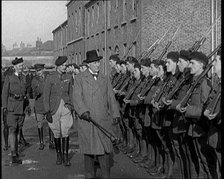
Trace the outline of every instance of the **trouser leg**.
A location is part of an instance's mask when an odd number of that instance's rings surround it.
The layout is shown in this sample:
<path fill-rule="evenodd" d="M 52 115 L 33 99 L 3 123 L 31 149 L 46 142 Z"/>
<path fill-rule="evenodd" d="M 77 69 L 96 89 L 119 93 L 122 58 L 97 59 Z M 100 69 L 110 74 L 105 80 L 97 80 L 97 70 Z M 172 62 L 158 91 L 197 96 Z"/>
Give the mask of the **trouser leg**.
<path fill-rule="evenodd" d="M 62 148 L 63 160 L 64 166 L 71 166 L 71 164 L 69 160 L 69 155 L 68 157 L 69 153 L 68 150 L 69 152 L 69 137 L 63 137 L 62 140 Z"/>
<path fill-rule="evenodd" d="M 110 178 L 110 161 L 109 154 L 105 154 L 103 155 L 99 155 L 98 158 L 100 165 L 102 173 L 102 177 L 105 178 Z"/>
<path fill-rule="evenodd" d="M 94 155 L 92 155 L 84 154 L 84 160 L 85 176 L 87 178 L 95 178 L 96 176 L 95 170 L 94 167 Z"/>

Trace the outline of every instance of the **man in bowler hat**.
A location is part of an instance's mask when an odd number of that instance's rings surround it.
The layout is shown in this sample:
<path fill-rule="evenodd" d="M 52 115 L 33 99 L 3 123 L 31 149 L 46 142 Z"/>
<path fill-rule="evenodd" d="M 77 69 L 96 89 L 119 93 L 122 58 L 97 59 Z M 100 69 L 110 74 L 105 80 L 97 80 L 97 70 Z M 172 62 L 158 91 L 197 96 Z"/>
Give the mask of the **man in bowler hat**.
<path fill-rule="evenodd" d="M 114 93 L 111 84 L 110 79 L 106 76 L 100 72 L 100 61 L 103 57 L 98 55 L 95 49 L 91 51 L 87 51 L 86 56 L 86 62 L 88 66 L 87 70 L 75 76 L 73 96 L 73 102 L 75 110 L 78 114 L 80 118 L 78 121 L 78 127 L 80 150 L 84 155 L 84 163 L 86 175 L 87 178 L 92 178 L 96 177 L 96 173 L 94 169 L 94 159 L 98 158 L 103 177 L 106 178 L 110 178 L 110 155 L 113 151 L 113 147 L 111 142 L 109 138 L 90 122 L 90 119 L 94 120 L 106 129 L 111 132 L 112 132 L 113 119 L 120 118 L 118 104 L 115 99 Z"/>

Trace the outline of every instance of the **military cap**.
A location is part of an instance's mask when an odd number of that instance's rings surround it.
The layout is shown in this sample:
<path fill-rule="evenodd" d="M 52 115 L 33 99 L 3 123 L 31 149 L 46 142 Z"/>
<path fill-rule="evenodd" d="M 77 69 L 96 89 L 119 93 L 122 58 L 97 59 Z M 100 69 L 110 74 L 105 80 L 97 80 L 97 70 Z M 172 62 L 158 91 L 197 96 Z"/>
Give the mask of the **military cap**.
<path fill-rule="evenodd" d="M 190 56 L 191 60 L 195 60 L 200 62 L 204 64 L 206 66 L 208 63 L 208 58 L 204 53 L 200 52 L 195 51 L 197 52 L 192 52 Z"/>
<path fill-rule="evenodd" d="M 67 57 L 65 56 L 58 56 L 58 57 L 55 62 L 56 67 L 57 66 L 60 66 L 61 65 L 67 61 Z"/>
<path fill-rule="evenodd" d="M 126 60 L 126 62 L 132 63 L 136 64 L 134 63 L 138 63 L 138 61 L 135 57 L 129 56 L 128 56 Z"/>
<path fill-rule="evenodd" d="M 153 65 L 158 66 L 160 65 L 160 60 L 156 59 L 154 60 L 153 61 L 152 59 L 151 64 L 155 64 Z"/>
<path fill-rule="evenodd" d="M 92 51 L 87 51 L 86 54 L 86 58 L 85 62 L 87 63 L 91 63 L 92 62 L 101 60 L 103 57 L 102 56 L 98 56 L 97 51 L 95 50 L 90 50 Z"/>
<path fill-rule="evenodd" d="M 17 57 L 12 61 L 12 65 L 16 65 L 23 62 L 23 58 L 17 58 Z"/>
<path fill-rule="evenodd" d="M 179 53 L 174 51 L 172 51 L 167 54 L 167 59 L 170 59 L 174 61 L 175 62 L 177 62 L 179 58 Z"/>
<path fill-rule="evenodd" d="M 141 69 L 141 65 L 139 63 L 135 63 L 134 66 L 134 68 L 138 68 Z"/>
<path fill-rule="evenodd" d="M 113 54 L 115 55 L 111 55 L 109 58 L 109 60 L 119 61 L 120 59 L 117 54 Z"/>
<path fill-rule="evenodd" d="M 179 58 L 186 60 L 184 61 L 189 61 L 190 59 L 191 52 L 186 50 L 181 50 L 179 54 Z"/>
<path fill-rule="evenodd" d="M 44 69 L 44 65 L 46 64 L 36 64 L 35 63 L 34 68 L 36 71 L 40 71 L 40 70 Z"/>
<path fill-rule="evenodd" d="M 140 63 L 142 65 L 148 67 L 150 67 L 151 61 L 151 59 L 149 58 L 144 58 L 146 59 L 142 59 Z"/>

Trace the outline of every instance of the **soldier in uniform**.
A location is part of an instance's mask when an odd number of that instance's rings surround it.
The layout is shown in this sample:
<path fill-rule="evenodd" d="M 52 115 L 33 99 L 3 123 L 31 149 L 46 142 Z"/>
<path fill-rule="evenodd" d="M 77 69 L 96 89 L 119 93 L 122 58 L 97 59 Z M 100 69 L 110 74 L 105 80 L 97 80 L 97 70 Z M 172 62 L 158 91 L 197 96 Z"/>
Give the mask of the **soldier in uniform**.
<path fill-rule="evenodd" d="M 22 160 L 20 158 L 19 160 L 18 147 L 19 131 L 22 129 L 24 120 L 25 110 L 25 99 L 27 98 L 26 93 L 26 87 L 25 80 L 21 73 L 22 72 L 23 64 L 23 59 L 21 58 L 14 58 L 16 59 L 11 62 L 14 66 L 15 71 L 11 74 L 6 76 L 5 81 L 3 86 L 2 97 L 2 102 L 3 112 L 7 117 L 6 121 L 9 128 L 9 140 L 11 152 L 12 162 L 12 164 L 22 164 Z"/>
<path fill-rule="evenodd" d="M 78 74 L 75 78 L 75 84 L 73 94 L 73 103 L 76 111 L 80 117 L 80 120 L 78 120 L 78 129 L 80 144 L 80 150 L 84 155 L 84 164 L 87 178 L 91 178 L 95 177 L 94 164 L 94 157 L 96 157 L 99 161 L 102 174 L 104 178 L 110 178 L 110 155 L 113 150 L 112 144 L 109 138 L 106 137 L 104 133 L 103 133 L 89 121 L 90 118 L 95 121 L 108 130 L 112 132 L 112 127 L 113 121 L 115 121 L 120 117 L 118 105 L 115 99 L 114 93 L 109 78 L 101 73 L 100 72 L 100 60 L 102 57 L 98 56 L 96 50 L 93 50 L 86 53 L 88 68 L 85 72 Z"/>
<path fill-rule="evenodd" d="M 31 83 L 32 90 L 33 92 L 33 96 L 35 100 L 34 107 L 34 112 L 37 123 L 39 139 L 40 143 L 39 150 L 43 150 L 45 145 L 44 144 L 44 140 L 43 127 L 44 119 L 46 118 L 45 113 L 43 102 L 43 93 L 45 77 L 44 72 L 44 64 L 35 64 L 34 67 L 36 71 L 36 75 L 33 79 Z M 49 148 L 52 149 L 54 148 L 53 139 L 52 134 L 53 134 L 50 128 L 48 128 L 49 132 Z"/>
<path fill-rule="evenodd" d="M 87 68 L 87 62 L 86 64 L 85 59 L 80 66 L 80 72 L 84 72 Z"/>
<path fill-rule="evenodd" d="M 49 126 L 54 134 L 54 138 L 57 157 L 56 164 L 59 165 L 63 164 L 65 166 L 70 166 L 71 164 L 68 157 L 69 143 L 69 134 L 68 132 L 72 125 L 73 121 L 71 113 L 73 112 L 72 97 L 72 80 L 71 75 L 68 75 L 65 73 L 67 57 L 65 56 L 60 56 L 55 60 L 56 70 L 47 76 L 44 87 L 43 98 L 44 106 L 46 113 L 46 118 L 48 122 Z M 62 146 L 61 143 L 61 136 L 62 138 Z"/>
<path fill-rule="evenodd" d="M 188 101 L 188 105 L 185 107 L 186 106 L 181 107 L 181 103 L 177 105 L 176 109 L 185 115 L 187 121 L 190 123 L 188 131 L 188 135 L 190 136 L 190 140 L 193 142 L 194 151 L 195 149 L 198 159 L 198 160 L 194 169 L 191 168 L 196 171 L 197 175 L 196 177 L 203 178 L 208 178 L 212 177 L 210 175 L 208 166 L 206 153 L 210 152 L 209 151 L 207 145 L 207 128 L 206 124 L 202 119 L 203 107 L 205 104 L 208 98 L 209 94 L 211 88 L 209 86 L 206 78 L 204 77 L 197 85 L 195 88 Z M 201 74 L 208 63 L 208 59 L 206 55 L 201 52 L 192 52 L 190 56 L 191 60 L 190 61 L 190 66 L 191 70 L 190 73 L 193 74 L 193 79 L 192 83 L 193 85 L 200 74 Z M 194 160 L 195 156 L 191 155 L 192 161 Z M 199 171 L 197 171 L 197 166 L 199 167 Z M 191 163 L 191 167 L 192 165 L 194 163 Z"/>
<path fill-rule="evenodd" d="M 109 58 L 109 63 L 111 68 L 110 77 L 111 81 L 113 81 L 113 79 L 115 76 L 116 72 L 117 72 L 115 68 L 117 60 L 118 61 L 120 61 L 119 57 L 117 56 L 119 55 L 111 55 Z"/>
<path fill-rule="evenodd" d="M 208 142 L 207 142 L 210 148 L 210 157 L 209 166 L 212 177 L 213 178 L 221 178 L 221 129 L 222 131 L 221 124 L 222 124 L 221 117 L 221 102 L 220 104 L 221 98 L 221 49 L 219 49 L 215 60 L 213 64 L 214 68 L 214 72 L 215 72 L 213 84 L 209 99 L 206 103 L 206 107 L 204 113 L 203 113 L 206 118 L 207 118 L 209 126 L 208 137 Z"/>

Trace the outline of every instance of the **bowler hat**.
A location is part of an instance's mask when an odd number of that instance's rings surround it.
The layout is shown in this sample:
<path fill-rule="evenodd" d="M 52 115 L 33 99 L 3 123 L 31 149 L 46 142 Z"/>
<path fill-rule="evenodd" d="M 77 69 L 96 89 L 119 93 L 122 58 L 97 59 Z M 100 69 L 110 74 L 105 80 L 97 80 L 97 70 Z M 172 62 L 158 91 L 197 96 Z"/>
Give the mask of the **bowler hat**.
<path fill-rule="evenodd" d="M 17 58 L 17 57 L 12 61 L 12 65 L 16 65 L 23 62 L 23 58 Z"/>
<path fill-rule="evenodd" d="M 44 65 L 46 64 L 36 64 L 35 63 L 34 68 L 36 71 L 40 71 L 40 70 L 44 69 Z"/>
<path fill-rule="evenodd" d="M 98 56 L 97 51 L 95 50 L 90 50 L 92 51 L 87 51 L 86 54 L 86 58 L 85 62 L 88 63 L 95 62 L 93 61 L 98 61 L 103 58 L 102 56 Z"/>
<path fill-rule="evenodd" d="M 195 60 L 200 62 L 204 64 L 206 66 L 208 63 L 208 58 L 204 53 L 200 52 L 199 52 L 195 51 L 197 52 L 192 52 L 190 56 L 191 58 L 191 60 Z"/>
<path fill-rule="evenodd" d="M 58 57 L 55 62 L 56 67 L 57 66 L 60 66 L 61 65 L 67 61 L 67 57 L 65 56 L 58 56 Z"/>
<path fill-rule="evenodd" d="M 171 59 L 172 61 L 177 62 L 179 57 L 179 53 L 174 51 L 172 51 L 167 54 L 167 59 Z"/>

